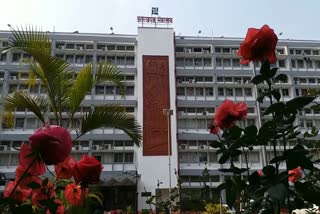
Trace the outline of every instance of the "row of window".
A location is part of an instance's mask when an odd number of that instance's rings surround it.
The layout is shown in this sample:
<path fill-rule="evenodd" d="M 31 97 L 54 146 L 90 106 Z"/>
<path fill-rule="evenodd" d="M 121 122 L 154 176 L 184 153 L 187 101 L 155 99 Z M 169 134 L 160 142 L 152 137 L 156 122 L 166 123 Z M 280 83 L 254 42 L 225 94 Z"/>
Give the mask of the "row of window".
<path fill-rule="evenodd" d="M 294 69 L 313 69 L 317 68 L 315 69 L 320 69 L 320 60 L 312 60 L 309 58 L 306 58 L 302 59 L 292 59 L 291 62 L 291 67 Z"/>
<path fill-rule="evenodd" d="M 294 77 L 294 83 L 297 84 L 320 84 L 320 78 L 302 78 Z"/>
<path fill-rule="evenodd" d="M 77 50 L 94 50 L 94 44 L 75 43 L 70 43 L 59 41 L 57 41 L 56 44 L 56 48 L 58 49 Z M 96 47 L 97 50 L 108 51 L 130 51 L 130 52 L 134 51 L 134 46 L 132 45 L 128 45 L 110 44 L 98 43 Z"/>
<path fill-rule="evenodd" d="M 209 129 L 209 127 L 212 122 L 212 118 L 195 118 L 189 119 L 189 118 L 187 119 L 178 119 L 178 129 L 193 130 L 200 130 Z M 256 125 L 256 120 L 254 119 L 247 119 L 245 120 L 239 121 L 238 120 L 237 125 L 242 128 L 252 125 Z"/>
<path fill-rule="evenodd" d="M 206 107 L 208 108 L 200 107 L 196 107 L 198 108 L 192 107 L 178 107 L 178 111 L 179 115 L 191 115 L 189 116 L 196 115 L 201 115 L 214 114 L 215 110 L 215 108 L 213 107 Z M 249 114 L 255 113 L 255 108 L 253 107 L 249 107 L 248 106 L 247 111 Z"/>
<path fill-rule="evenodd" d="M 215 153 L 217 152 L 180 152 L 179 155 L 179 162 L 183 164 L 186 163 L 218 163 L 219 157 L 220 156 Z M 259 152 L 255 152 L 251 151 L 248 156 L 248 162 L 249 164 L 256 163 L 260 163 L 260 156 Z M 245 163 L 245 157 L 244 155 L 240 155 L 233 158 L 233 161 L 236 162 L 240 162 Z"/>
<path fill-rule="evenodd" d="M 313 55 L 318 56 L 320 55 L 320 51 L 317 49 L 290 49 L 290 55 L 305 55 L 309 56 Z"/>
<path fill-rule="evenodd" d="M 197 96 L 195 97 L 203 96 L 207 96 L 211 97 L 214 96 L 214 87 L 177 87 L 177 96 Z M 253 96 L 252 88 L 233 88 L 225 87 L 227 88 L 222 87 L 218 87 L 218 96 L 235 96 L 242 97 L 244 96 L 249 97 Z"/>

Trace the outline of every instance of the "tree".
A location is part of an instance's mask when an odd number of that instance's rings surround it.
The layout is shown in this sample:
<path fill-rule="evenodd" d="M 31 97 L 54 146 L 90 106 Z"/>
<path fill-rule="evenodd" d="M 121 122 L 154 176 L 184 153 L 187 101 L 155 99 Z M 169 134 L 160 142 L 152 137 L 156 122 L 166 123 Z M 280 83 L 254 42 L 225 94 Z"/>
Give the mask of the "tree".
<path fill-rule="evenodd" d="M 118 105 L 114 104 L 99 106 L 92 108 L 87 112 L 79 115 L 78 110 L 87 93 L 91 92 L 92 88 L 109 80 L 119 88 L 123 95 L 124 89 L 124 85 L 121 81 L 122 77 L 121 73 L 116 66 L 106 62 L 103 62 L 97 65 L 89 64 L 85 65 L 79 72 L 74 71 L 67 62 L 55 56 L 51 56 L 51 43 L 48 34 L 32 27 L 27 27 L 24 29 L 15 29 L 11 27 L 12 35 L 9 41 L 9 46 L 4 51 L 15 49 L 26 52 L 32 56 L 32 60 L 28 60 L 25 62 L 28 66 L 30 79 L 39 78 L 47 93 L 44 95 L 32 95 L 27 91 L 18 91 L 4 97 L 4 105 L 6 112 L 11 112 L 16 108 L 27 108 L 31 111 L 45 124 L 53 117 L 56 125 L 62 126 L 62 120 L 63 118 L 68 120 L 67 128 L 76 130 L 77 135 L 75 140 L 92 130 L 103 127 L 114 127 L 123 130 L 133 141 L 137 145 L 139 145 L 142 137 L 141 128 L 133 116 L 125 112 L 124 108 Z M 72 76 L 77 73 L 76 79 Z M 31 83 L 35 81 L 28 81 Z"/>

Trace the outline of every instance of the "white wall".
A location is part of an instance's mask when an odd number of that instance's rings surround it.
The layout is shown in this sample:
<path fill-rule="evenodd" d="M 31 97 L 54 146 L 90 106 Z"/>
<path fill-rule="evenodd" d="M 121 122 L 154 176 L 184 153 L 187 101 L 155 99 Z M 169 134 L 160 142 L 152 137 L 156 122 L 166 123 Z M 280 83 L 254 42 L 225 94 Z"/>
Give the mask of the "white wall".
<path fill-rule="evenodd" d="M 171 118 L 171 141 L 172 145 L 171 152 L 172 150 L 171 163 L 171 185 L 173 189 L 177 184 L 177 180 L 174 173 L 176 168 L 178 171 L 177 148 L 177 135 L 176 137 L 177 129 L 176 119 L 175 80 L 175 58 L 174 35 L 173 29 L 169 28 L 138 28 L 137 47 L 137 87 L 138 107 L 137 118 L 143 129 L 149 127 L 143 127 L 143 112 L 148 110 L 143 108 L 143 55 L 164 56 L 168 56 L 169 60 L 169 73 L 170 103 L 170 107 L 173 111 L 173 114 Z M 168 156 L 143 156 L 142 147 L 137 150 L 137 161 L 138 173 L 142 175 L 138 183 L 139 199 L 138 205 L 139 209 L 149 208 L 149 206 L 145 204 L 146 198 L 141 196 L 141 192 L 147 191 L 152 193 L 154 196 L 158 179 L 164 183 L 160 185 L 160 188 L 169 188 L 169 175 Z"/>

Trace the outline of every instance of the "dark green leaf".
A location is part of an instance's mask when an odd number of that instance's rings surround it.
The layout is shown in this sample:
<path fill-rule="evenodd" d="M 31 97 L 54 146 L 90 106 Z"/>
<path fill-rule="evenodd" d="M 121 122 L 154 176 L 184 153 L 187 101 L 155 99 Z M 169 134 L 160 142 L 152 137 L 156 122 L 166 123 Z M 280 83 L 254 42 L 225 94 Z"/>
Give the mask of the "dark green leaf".
<path fill-rule="evenodd" d="M 228 132 L 232 138 L 233 139 L 237 139 L 241 136 L 243 129 L 241 129 L 241 128 L 237 126 L 233 126 Z"/>
<path fill-rule="evenodd" d="M 286 110 L 292 113 L 296 113 L 297 111 L 297 110 L 301 109 L 305 106 L 311 103 L 315 98 L 316 97 L 310 96 L 300 96 L 302 97 L 297 97 L 292 99 L 286 103 Z"/>
<path fill-rule="evenodd" d="M 223 164 L 229 159 L 230 155 L 227 153 L 224 154 L 220 157 L 218 162 L 221 164 Z"/>
<path fill-rule="evenodd" d="M 226 199 L 227 205 L 230 207 L 228 208 L 233 208 L 235 202 L 237 197 L 237 191 L 235 185 L 232 181 L 228 179 L 227 181 L 226 179 Z"/>
<path fill-rule="evenodd" d="M 33 214 L 33 212 L 32 205 L 30 204 L 24 204 L 22 205 L 17 207 L 13 210 L 13 214 L 22 214 L 20 213 L 27 214 Z"/>
<path fill-rule="evenodd" d="M 315 185 L 314 185 L 310 182 L 303 182 L 305 183 L 300 182 L 296 182 L 295 181 L 294 186 L 300 196 L 302 196 L 303 199 L 313 204 L 320 204 L 320 188 Z"/>
<path fill-rule="evenodd" d="M 221 148 L 222 146 L 221 142 L 214 140 L 210 142 L 210 146 L 214 148 Z"/>
<path fill-rule="evenodd" d="M 274 90 L 271 91 L 273 97 L 279 102 L 281 97 L 280 93 L 278 91 Z"/>
<path fill-rule="evenodd" d="M 266 166 L 262 169 L 262 170 L 264 174 L 264 175 L 268 176 L 272 176 L 275 175 L 276 170 L 274 166 L 268 165 Z"/>
<path fill-rule="evenodd" d="M 254 84 L 257 85 L 261 83 L 265 80 L 263 76 L 261 75 L 257 75 L 250 81 Z"/>
<path fill-rule="evenodd" d="M 276 74 L 276 73 L 278 70 L 278 68 L 273 68 L 270 70 L 271 71 L 267 73 L 268 77 L 269 78 L 273 78 Z"/>
<path fill-rule="evenodd" d="M 278 113 L 284 111 L 285 105 L 283 102 L 277 102 L 279 103 L 275 103 L 269 106 L 266 110 L 263 115 L 267 115 L 273 113 Z"/>
<path fill-rule="evenodd" d="M 268 74 L 270 71 L 270 64 L 268 60 L 267 60 L 263 62 L 260 69 L 260 74 L 267 78 L 268 78 Z"/>
<path fill-rule="evenodd" d="M 257 99 L 257 100 L 259 103 L 263 103 L 264 97 L 269 95 L 269 93 L 267 92 L 262 92 L 260 93 L 259 94 L 259 95 Z"/>
<path fill-rule="evenodd" d="M 279 184 L 272 185 L 268 190 L 268 192 L 270 196 L 273 200 L 284 201 L 288 193 L 288 188 L 286 188 L 286 186 L 282 183 L 277 183 Z"/>
<path fill-rule="evenodd" d="M 285 160 L 286 160 L 285 156 L 276 156 L 278 157 L 274 157 L 269 163 L 271 164 L 276 163 L 280 163 L 284 161 Z"/>
<path fill-rule="evenodd" d="M 244 131 L 244 134 L 250 136 L 256 136 L 258 131 L 257 127 L 255 125 L 251 125 L 251 126 L 246 127 Z"/>

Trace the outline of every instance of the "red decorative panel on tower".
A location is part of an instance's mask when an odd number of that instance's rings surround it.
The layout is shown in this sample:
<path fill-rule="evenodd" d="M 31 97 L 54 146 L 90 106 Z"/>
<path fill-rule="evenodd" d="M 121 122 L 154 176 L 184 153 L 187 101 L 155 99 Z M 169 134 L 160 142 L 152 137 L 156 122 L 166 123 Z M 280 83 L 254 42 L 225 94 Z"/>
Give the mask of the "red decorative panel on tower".
<path fill-rule="evenodd" d="M 170 109 L 169 90 L 169 61 L 168 56 L 143 56 L 143 127 L 143 156 L 155 156 L 168 155 L 168 128 L 167 117 L 163 113 L 163 109 Z"/>

